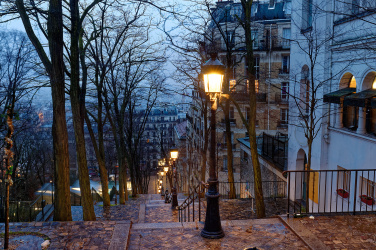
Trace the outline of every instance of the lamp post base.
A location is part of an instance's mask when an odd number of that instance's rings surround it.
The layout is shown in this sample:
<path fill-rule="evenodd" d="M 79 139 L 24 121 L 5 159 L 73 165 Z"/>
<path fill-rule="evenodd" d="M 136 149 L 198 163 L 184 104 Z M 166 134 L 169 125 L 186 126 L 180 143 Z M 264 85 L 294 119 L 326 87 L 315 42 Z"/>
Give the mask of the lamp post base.
<path fill-rule="evenodd" d="M 177 205 L 178 207 L 178 202 L 176 188 L 173 188 L 172 191 L 172 204 L 171 208 L 174 209 L 176 209 Z"/>
<path fill-rule="evenodd" d="M 207 207 L 205 223 L 204 228 L 201 232 L 201 236 L 205 238 L 214 239 L 216 239 L 223 238 L 225 235 L 222 229 L 221 224 L 219 212 L 219 193 L 217 192 L 213 194 L 210 194 L 210 189 L 209 192 L 205 195 L 207 198 Z"/>

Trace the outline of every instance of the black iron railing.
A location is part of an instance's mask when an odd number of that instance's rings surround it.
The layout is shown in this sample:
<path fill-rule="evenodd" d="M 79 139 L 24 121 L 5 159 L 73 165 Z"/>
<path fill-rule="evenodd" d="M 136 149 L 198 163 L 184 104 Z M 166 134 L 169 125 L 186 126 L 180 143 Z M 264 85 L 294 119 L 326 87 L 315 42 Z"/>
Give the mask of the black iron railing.
<path fill-rule="evenodd" d="M 263 139 L 258 142 L 262 144 L 261 149 L 261 155 L 266 158 L 272 161 L 276 166 L 282 170 L 285 170 L 287 166 L 288 144 L 288 139 L 287 135 L 280 133 L 278 133 L 274 136 L 264 133 L 263 133 L 261 137 Z"/>
<path fill-rule="evenodd" d="M 344 213 L 350 213 L 354 214 L 359 213 L 376 212 L 375 198 L 376 192 L 375 184 L 376 180 L 376 169 L 354 169 L 350 170 L 326 170 L 294 171 L 284 171 L 288 181 L 288 192 L 287 207 L 289 208 L 287 212 L 288 215 L 292 214 L 296 215 L 303 214 L 321 214 Z"/>
<path fill-rule="evenodd" d="M 71 192 L 70 194 L 71 202 L 71 206 L 81 206 L 81 200 L 82 200 L 80 195 L 76 194 Z"/>
<path fill-rule="evenodd" d="M 198 217 L 198 221 L 201 221 L 201 214 L 204 209 L 202 200 L 204 196 L 205 190 L 205 186 L 201 183 L 195 187 L 191 188 L 188 194 L 188 197 L 184 200 L 180 206 L 178 206 L 178 216 L 179 222 L 188 222 L 192 221 L 193 223 L 196 219 L 196 217 Z"/>
<path fill-rule="evenodd" d="M 94 205 L 95 204 L 99 202 L 102 202 L 103 201 L 103 197 L 100 195 L 96 189 L 92 187 L 91 192 Z"/>
<path fill-rule="evenodd" d="M 235 198 L 239 199 L 250 198 L 255 198 L 254 187 L 254 182 L 219 182 L 218 187 L 219 192 L 221 196 L 221 198 L 226 199 L 230 198 L 230 187 L 233 183 L 235 190 Z M 284 181 L 262 181 L 263 194 L 264 198 L 283 198 L 287 197 L 287 183 Z"/>

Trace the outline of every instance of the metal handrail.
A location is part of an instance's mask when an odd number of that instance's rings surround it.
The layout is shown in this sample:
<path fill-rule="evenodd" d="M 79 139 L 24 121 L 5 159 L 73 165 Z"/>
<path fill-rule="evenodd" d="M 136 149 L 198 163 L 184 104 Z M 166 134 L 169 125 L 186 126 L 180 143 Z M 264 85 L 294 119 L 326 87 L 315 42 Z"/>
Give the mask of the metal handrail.
<path fill-rule="evenodd" d="M 201 221 L 201 197 L 204 192 L 205 194 L 205 188 L 207 188 L 205 184 L 206 183 L 201 182 L 196 186 L 190 189 L 188 195 L 188 197 L 183 201 L 181 205 L 177 207 L 178 211 L 178 214 L 179 222 L 185 222 L 188 220 L 189 223 L 190 219 L 190 214 L 191 216 L 190 210 L 190 206 L 192 203 L 192 221 L 195 221 L 195 200 L 199 199 L 198 200 L 198 213 L 199 221 Z"/>
<path fill-rule="evenodd" d="M 360 213 L 375 213 L 376 209 L 375 200 L 376 198 L 372 187 L 376 181 L 376 169 L 340 169 L 336 170 L 292 170 L 282 172 L 288 181 L 287 214 L 289 216 L 291 212 L 295 216 L 303 214 L 326 214 L 349 213 L 353 214 Z M 362 198 L 365 196 L 370 197 L 368 201 Z"/>
<path fill-rule="evenodd" d="M 96 202 L 101 202 L 103 201 L 103 197 L 100 195 L 96 189 L 92 187 L 91 191 L 92 195 L 93 202 L 98 203 Z"/>

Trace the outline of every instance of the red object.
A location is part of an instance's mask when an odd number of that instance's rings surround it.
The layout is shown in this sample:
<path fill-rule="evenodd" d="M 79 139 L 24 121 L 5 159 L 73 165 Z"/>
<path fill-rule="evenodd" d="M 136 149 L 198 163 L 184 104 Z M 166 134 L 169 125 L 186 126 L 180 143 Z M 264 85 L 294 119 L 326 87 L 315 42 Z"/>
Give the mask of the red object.
<path fill-rule="evenodd" d="M 337 189 L 336 192 L 337 190 L 337 194 L 344 198 L 348 198 L 349 196 L 349 194 L 346 190 L 342 189 Z"/>
<path fill-rule="evenodd" d="M 372 206 L 374 203 L 374 199 L 366 195 L 360 195 L 362 196 L 358 196 L 360 197 L 362 202 L 366 203 L 368 205 Z"/>

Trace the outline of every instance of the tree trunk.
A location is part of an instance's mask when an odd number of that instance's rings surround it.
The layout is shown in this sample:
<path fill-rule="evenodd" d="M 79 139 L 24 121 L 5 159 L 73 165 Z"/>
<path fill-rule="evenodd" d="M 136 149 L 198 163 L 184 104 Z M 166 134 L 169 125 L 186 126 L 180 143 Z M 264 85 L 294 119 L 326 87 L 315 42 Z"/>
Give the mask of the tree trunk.
<path fill-rule="evenodd" d="M 248 130 L 249 135 L 251 155 L 254 174 L 254 184 L 256 204 L 257 217 L 261 218 L 265 217 L 265 208 L 262 187 L 262 182 L 260 165 L 258 157 L 256 138 L 256 101 L 255 80 L 254 69 L 253 44 L 253 40 L 251 34 L 251 9 L 253 0 L 240 0 L 244 11 L 245 17 L 242 23 L 243 28 L 245 33 L 246 47 L 246 58 L 248 67 L 247 70 L 247 77 L 249 81 L 249 94 L 250 114 L 250 118 Z"/>
<path fill-rule="evenodd" d="M 110 199 L 108 191 L 108 175 L 107 170 L 105 164 L 104 148 L 103 144 L 103 129 L 99 122 L 98 123 L 98 136 L 102 138 L 102 140 L 99 139 L 98 141 L 99 147 L 97 144 L 95 136 L 91 126 L 91 122 L 86 112 L 85 117 L 85 118 L 88 129 L 93 145 L 96 156 L 98 162 L 101 181 L 102 190 L 103 204 L 105 206 L 110 206 Z"/>
<path fill-rule="evenodd" d="M 50 4 L 48 22 L 48 39 L 51 58 L 51 72 L 49 72 L 53 104 L 53 123 L 52 130 L 54 151 L 55 187 L 56 196 L 54 210 L 54 221 L 72 221 L 70 198 L 69 164 L 68 137 L 65 112 L 65 92 L 63 42 L 63 30 L 62 7 L 62 0 L 51 0 Z"/>
<path fill-rule="evenodd" d="M 236 193 L 234 180 L 233 167 L 233 154 L 232 147 L 231 132 L 231 128 L 229 114 L 230 104 L 230 100 L 226 98 L 225 103 L 225 107 L 224 111 L 225 117 L 225 123 L 226 131 L 225 135 L 226 139 L 227 159 L 228 180 L 230 189 L 229 198 L 230 199 L 235 199 L 236 197 Z"/>
<path fill-rule="evenodd" d="M 79 25 L 79 13 L 78 0 L 70 0 L 71 16 L 71 45 L 70 49 L 71 54 L 70 61 L 71 65 L 70 94 L 71 105 L 76 145 L 76 149 L 79 173 L 79 180 L 83 211 L 83 219 L 86 221 L 94 221 L 96 220 L 90 186 L 89 172 L 88 170 L 86 152 L 84 130 L 85 94 L 83 89 L 81 89 L 79 84 L 80 80 L 80 67 L 79 60 L 80 56 L 79 47 L 79 35 L 81 28 Z"/>
<path fill-rule="evenodd" d="M 4 249 L 8 249 L 9 247 L 9 210 L 10 192 L 10 188 L 12 181 L 12 172 L 16 169 L 13 169 L 12 163 L 13 155 L 12 148 L 13 144 L 12 137 L 14 131 L 13 122 L 13 116 L 14 98 L 11 105 L 11 106 L 7 111 L 7 123 L 8 127 L 7 134 L 5 139 L 6 145 L 4 156 L 6 171 L 6 175 L 5 180 L 6 184 L 5 199 L 5 228 L 4 245 Z"/>

